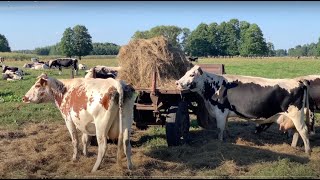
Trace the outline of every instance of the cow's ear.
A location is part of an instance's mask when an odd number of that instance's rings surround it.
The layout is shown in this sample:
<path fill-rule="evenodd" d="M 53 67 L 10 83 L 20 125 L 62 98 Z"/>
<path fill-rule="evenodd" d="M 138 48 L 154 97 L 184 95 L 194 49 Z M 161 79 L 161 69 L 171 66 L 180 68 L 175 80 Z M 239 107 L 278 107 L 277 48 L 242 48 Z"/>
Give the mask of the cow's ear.
<path fill-rule="evenodd" d="M 45 86 L 48 84 L 47 79 L 43 78 L 41 78 L 40 81 L 40 85 L 44 87 Z"/>

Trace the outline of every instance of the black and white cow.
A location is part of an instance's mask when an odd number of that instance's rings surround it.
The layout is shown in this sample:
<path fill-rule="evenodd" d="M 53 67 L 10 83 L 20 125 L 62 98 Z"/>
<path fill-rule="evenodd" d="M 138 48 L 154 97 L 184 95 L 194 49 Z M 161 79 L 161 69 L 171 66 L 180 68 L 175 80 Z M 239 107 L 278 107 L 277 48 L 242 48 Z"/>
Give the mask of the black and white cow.
<path fill-rule="evenodd" d="M 61 66 L 62 67 L 73 67 L 76 73 L 77 76 L 78 74 L 78 60 L 74 58 L 57 58 L 59 59 L 51 60 L 49 62 L 49 68 L 56 67 L 58 67 L 59 71 L 59 74 L 61 74 L 62 70 Z"/>
<path fill-rule="evenodd" d="M 23 70 L 19 69 L 21 68 L 16 67 L 12 67 L 4 65 L 0 65 L 2 66 L 2 73 L 6 73 L 7 71 L 11 71 L 11 72 L 16 74 L 20 76 L 23 76 L 24 74 Z"/>
<path fill-rule="evenodd" d="M 306 80 L 309 81 L 309 93 L 310 113 L 310 123 L 309 128 L 310 134 L 315 134 L 315 126 L 314 128 L 315 120 L 316 120 L 315 117 L 314 113 L 316 112 L 320 113 L 320 75 L 307 75 L 309 76 L 305 76 L 294 78 L 295 80 L 300 81 Z M 266 123 L 268 124 L 263 124 L 257 125 L 256 130 L 257 133 L 264 131 L 270 127 L 273 123 Z M 284 129 L 287 130 L 287 128 Z"/>
<path fill-rule="evenodd" d="M 209 114 L 217 120 L 217 126 L 220 130 L 219 135 L 219 140 L 224 140 L 225 127 L 228 117 L 239 117 L 261 123 L 276 122 L 280 124 L 283 116 L 291 119 L 295 127 L 299 133 L 296 132 L 292 141 L 292 146 L 296 146 L 299 134 L 303 139 L 306 153 L 310 155 L 311 151 L 308 134 L 308 129 L 304 120 L 304 109 L 307 103 L 307 82 L 299 82 L 293 79 L 271 79 L 256 77 L 228 75 L 219 75 L 213 74 L 203 71 L 199 66 L 195 65 L 180 79 L 175 83 L 179 89 L 189 89 L 190 91 L 198 93 L 203 99 Z"/>
<path fill-rule="evenodd" d="M 98 65 L 86 71 L 87 75 L 86 73 L 85 78 L 103 78 L 101 79 L 111 78 L 115 79 L 117 77 L 118 71 L 122 68 L 118 67 L 114 67 L 102 66 Z"/>

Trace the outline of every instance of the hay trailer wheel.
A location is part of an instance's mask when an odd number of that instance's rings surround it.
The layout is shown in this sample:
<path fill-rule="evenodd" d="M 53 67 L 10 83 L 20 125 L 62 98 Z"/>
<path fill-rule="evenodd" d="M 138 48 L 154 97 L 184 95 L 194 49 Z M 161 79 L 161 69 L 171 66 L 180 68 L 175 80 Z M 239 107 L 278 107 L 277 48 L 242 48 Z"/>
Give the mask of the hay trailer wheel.
<path fill-rule="evenodd" d="M 168 146 L 177 146 L 187 142 L 189 133 L 190 121 L 187 103 L 185 101 L 181 101 L 178 105 L 179 106 L 171 106 L 168 111 L 169 111 L 166 120 L 166 126 L 165 124 L 166 132 L 166 138 Z"/>

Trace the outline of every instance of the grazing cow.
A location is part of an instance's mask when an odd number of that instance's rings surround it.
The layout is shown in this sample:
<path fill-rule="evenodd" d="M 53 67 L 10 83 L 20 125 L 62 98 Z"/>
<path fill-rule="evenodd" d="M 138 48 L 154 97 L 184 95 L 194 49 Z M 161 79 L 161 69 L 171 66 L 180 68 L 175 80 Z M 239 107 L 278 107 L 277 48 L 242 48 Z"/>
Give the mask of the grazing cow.
<path fill-rule="evenodd" d="M 9 81 L 19 80 L 23 79 L 23 75 L 22 77 L 19 73 L 15 73 L 9 70 L 8 70 L 4 73 L 2 73 L 2 79 Z"/>
<path fill-rule="evenodd" d="M 263 123 L 276 122 L 280 124 L 281 116 L 283 115 L 287 118 L 291 119 L 295 127 L 299 133 L 295 132 L 295 137 L 301 136 L 304 142 L 305 150 L 307 154 L 311 153 L 308 134 L 308 129 L 304 120 L 304 108 L 309 106 L 308 105 L 307 81 L 299 82 L 293 79 L 270 79 L 257 77 L 226 75 L 217 75 L 202 71 L 203 70 L 197 65 L 192 68 L 180 79 L 176 83 L 177 87 L 181 89 L 189 89 L 190 91 L 198 93 L 203 99 L 206 107 L 210 115 L 216 118 L 217 122 L 217 126 L 220 130 L 219 135 L 219 140 L 224 140 L 225 127 L 228 117 L 241 117 L 246 119 L 253 120 L 258 123 Z M 298 139 L 294 138 L 291 145 L 295 146 Z"/>
<path fill-rule="evenodd" d="M 314 113 L 317 112 L 319 113 L 320 111 L 320 75 L 307 75 L 309 76 L 304 76 L 295 78 L 296 81 L 301 81 L 305 80 L 309 81 L 309 92 L 310 114 L 310 124 L 308 128 L 309 128 L 310 134 L 315 134 L 315 126 L 314 128 L 315 121 L 315 117 Z M 273 123 L 266 123 L 268 124 L 263 124 L 257 125 L 256 129 L 256 133 L 260 133 L 260 132 L 264 131 L 270 127 Z"/>
<path fill-rule="evenodd" d="M 133 87 L 115 79 L 90 79 L 80 78 L 60 80 L 49 77 L 43 73 L 23 98 L 23 102 L 27 103 L 31 102 L 35 103 L 50 102 L 54 102 L 60 111 L 65 121 L 72 139 L 73 149 L 74 150 L 72 160 L 78 160 L 78 143 L 77 128 L 82 132 L 83 152 L 87 156 L 87 146 L 89 141 L 89 137 L 96 135 L 98 144 L 98 156 L 95 164 L 93 167 L 92 172 L 96 171 L 99 167 L 106 151 L 107 139 L 118 139 L 117 162 L 120 166 L 122 154 L 126 155 L 127 161 L 127 168 L 132 170 L 130 136 L 130 131 L 133 121 L 133 110 L 135 95 Z"/>
<path fill-rule="evenodd" d="M 87 75 L 86 73 L 85 78 L 100 78 L 104 79 L 109 78 L 113 78 L 115 79 L 117 77 L 118 71 L 122 68 L 118 67 L 114 67 L 100 66 L 96 66 L 86 71 Z"/>
<path fill-rule="evenodd" d="M 87 68 L 88 67 L 84 64 L 79 64 L 78 67 L 79 70 L 86 70 Z"/>
<path fill-rule="evenodd" d="M 74 58 L 57 58 L 59 59 L 51 60 L 49 62 L 49 68 L 56 67 L 58 67 L 59 71 L 59 74 L 63 73 L 62 72 L 62 67 L 61 69 L 62 65 L 64 67 L 73 67 L 76 73 L 77 76 L 78 74 L 78 60 Z"/>

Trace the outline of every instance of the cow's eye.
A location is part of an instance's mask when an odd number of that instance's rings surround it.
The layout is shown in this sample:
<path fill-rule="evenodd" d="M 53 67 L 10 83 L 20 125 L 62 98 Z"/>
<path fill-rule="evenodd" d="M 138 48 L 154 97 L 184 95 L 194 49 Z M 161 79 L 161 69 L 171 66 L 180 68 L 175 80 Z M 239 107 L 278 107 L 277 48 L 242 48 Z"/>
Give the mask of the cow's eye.
<path fill-rule="evenodd" d="M 190 77 L 194 77 L 194 74 L 191 74 Z"/>

